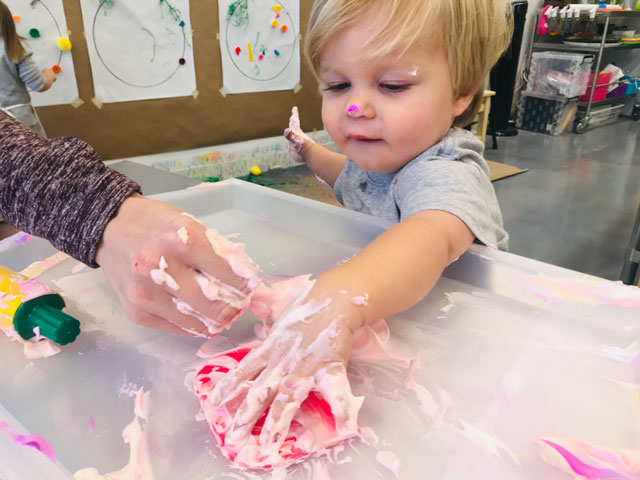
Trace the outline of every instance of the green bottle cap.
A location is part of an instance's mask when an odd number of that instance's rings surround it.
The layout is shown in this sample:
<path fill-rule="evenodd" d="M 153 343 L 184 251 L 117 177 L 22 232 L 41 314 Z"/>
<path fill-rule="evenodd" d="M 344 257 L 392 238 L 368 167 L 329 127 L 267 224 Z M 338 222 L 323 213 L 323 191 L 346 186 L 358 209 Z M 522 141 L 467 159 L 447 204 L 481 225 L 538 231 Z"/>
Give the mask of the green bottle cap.
<path fill-rule="evenodd" d="M 16 310 L 13 321 L 15 330 L 26 340 L 30 339 L 35 335 L 33 331 L 35 327 L 39 327 L 40 334 L 45 337 L 60 345 L 65 345 L 74 341 L 80 332 L 80 325 L 79 321 L 60 310 L 65 307 L 65 303 L 61 296 L 57 294 L 47 294 L 35 298 L 24 303 Z"/>

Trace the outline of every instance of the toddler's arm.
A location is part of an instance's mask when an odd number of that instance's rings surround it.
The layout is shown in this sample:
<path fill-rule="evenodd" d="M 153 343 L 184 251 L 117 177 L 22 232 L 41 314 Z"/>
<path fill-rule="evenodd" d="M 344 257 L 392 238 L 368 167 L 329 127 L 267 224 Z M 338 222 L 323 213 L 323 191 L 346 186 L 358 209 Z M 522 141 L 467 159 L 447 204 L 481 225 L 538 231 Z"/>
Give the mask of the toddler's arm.
<path fill-rule="evenodd" d="M 346 161 L 346 156 L 334 152 L 316 143 L 307 135 L 301 129 L 298 111 L 297 107 L 293 106 L 289 123 L 289 127 L 284 131 L 284 135 L 289 142 L 289 152 L 292 158 L 297 162 L 302 163 L 306 163 L 312 171 L 328 184 L 332 187 L 343 169 Z"/>
<path fill-rule="evenodd" d="M 334 292 L 338 289 L 346 290 L 356 295 L 369 294 L 368 306 L 362 309 L 364 313 L 361 324 L 357 323 L 356 327 L 373 323 L 379 320 L 406 310 L 421 300 L 433 287 L 446 267 L 464 253 L 473 242 L 475 237 L 469 229 L 458 217 L 446 212 L 433 210 L 418 212 L 384 232 L 350 260 L 320 276 L 311 295 Z"/>
<path fill-rule="evenodd" d="M 238 439 L 248 436 L 266 408 L 270 407 L 260 438 L 263 447 L 281 444 L 286 437 L 293 416 L 310 390 L 320 391 L 330 405 L 339 432 L 346 437 L 357 434 L 357 413 L 361 400 L 353 397 L 346 374 L 346 366 L 350 352 L 353 333 L 358 328 L 410 308 L 423 298 L 438 280 L 446 266 L 459 257 L 473 242 L 474 236 L 465 224 L 455 216 L 441 211 L 424 211 L 413 215 L 385 232 L 350 260 L 320 276 L 302 305 L 290 310 L 277 320 L 267 340 L 249 355 L 215 387 L 211 399 L 214 404 L 223 404 L 249 389 L 227 434 Z"/>

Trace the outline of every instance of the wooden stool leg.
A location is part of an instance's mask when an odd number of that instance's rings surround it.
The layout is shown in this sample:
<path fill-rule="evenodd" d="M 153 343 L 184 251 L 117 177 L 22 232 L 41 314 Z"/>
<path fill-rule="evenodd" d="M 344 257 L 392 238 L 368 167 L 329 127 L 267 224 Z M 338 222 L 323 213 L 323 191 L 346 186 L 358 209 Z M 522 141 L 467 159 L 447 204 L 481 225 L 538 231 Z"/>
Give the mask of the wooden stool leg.
<path fill-rule="evenodd" d="M 476 136 L 485 144 L 488 124 L 488 119 L 490 111 L 490 97 L 483 97 L 482 105 L 478 114 L 478 120 L 477 125 Z"/>

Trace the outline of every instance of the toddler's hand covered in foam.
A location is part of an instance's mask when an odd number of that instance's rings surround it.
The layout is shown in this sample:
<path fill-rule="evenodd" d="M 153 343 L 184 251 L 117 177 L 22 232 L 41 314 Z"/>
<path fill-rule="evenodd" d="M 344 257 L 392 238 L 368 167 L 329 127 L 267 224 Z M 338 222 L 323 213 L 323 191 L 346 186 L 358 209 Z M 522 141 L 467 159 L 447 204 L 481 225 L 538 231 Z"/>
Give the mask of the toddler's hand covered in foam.
<path fill-rule="evenodd" d="M 249 436 L 257 420 L 270 408 L 260 435 L 260 444 L 266 448 L 277 448 L 287 437 L 292 420 L 311 390 L 319 392 L 329 404 L 336 421 L 336 429 L 345 438 L 358 434 L 357 415 L 363 399 L 352 395 L 346 372 L 346 366 L 351 349 L 353 333 L 360 325 L 339 312 L 341 306 L 326 296 L 296 302 L 277 320 L 272 331 L 263 344 L 249 353 L 240 363 L 236 369 L 229 372 L 215 387 L 210 397 L 211 404 L 221 406 L 229 402 L 241 402 L 232 424 L 226 432 L 227 437 L 239 444 Z M 308 292 L 303 292 L 299 299 L 304 299 Z"/>
<path fill-rule="evenodd" d="M 284 134 L 285 138 L 290 142 L 288 147 L 289 153 L 293 160 L 299 163 L 305 163 L 303 151 L 305 143 L 315 143 L 311 138 L 302 131 L 297 107 L 294 105 L 289 121 L 289 127 L 285 129 Z"/>
<path fill-rule="evenodd" d="M 224 247 L 216 250 L 204 226 L 175 206 L 151 200 L 135 195 L 124 201 L 115 217 L 106 226 L 95 260 L 102 268 L 109 283 L 119 298 L 128 316 L 137 324 L 176 333 L 188 333 L 194 335 L 213 335 L 229 325 L 248 305 L 251 292 L 257 285 L 253 278 L 257 275 L 248 265 L 231 265 Z"/>

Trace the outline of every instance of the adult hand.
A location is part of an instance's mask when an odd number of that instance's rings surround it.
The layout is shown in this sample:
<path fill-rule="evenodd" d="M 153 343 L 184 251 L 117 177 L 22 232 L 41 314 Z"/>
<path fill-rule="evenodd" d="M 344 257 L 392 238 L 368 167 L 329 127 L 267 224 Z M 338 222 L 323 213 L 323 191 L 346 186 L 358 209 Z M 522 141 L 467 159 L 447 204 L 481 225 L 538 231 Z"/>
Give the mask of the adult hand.
<path fill-rule="evenodd" d="M 311 138 L 302 131 L 299 118 L 298 108 L 294 105 L 289 122 L 289 127 L 284 130 L 284 136 L 289 142 L 288 151 L 293 160 L 299 163 L 305 163 L 303 152 L 304 144 L 307 143 L 315 143 Z"/>
<path fill-rule="evenodd" d="M 220 331 L 239 315 L 238 302 L 248 293 L 247 279 L 237 276 L 226 261 L 215 253 L 204 226 L 177 206 L 148 199 L 136 194 L 126 199 L 120 207 L 116 215 L 107 225 L 96 254 L 96 261 L 102 268 L 109 283 L 116 293 L 128 316 L 137 324 L 170 332 L 209 336 Z M 216 285 L 228 296 L 223 300 L 211 300 L 206 297 L 201 279 L 216 279 Z"/>
<path fill-rule="evenodd" d="M 311 390 L 317 390 L 329 404 L 339 433 L 346 438 L 357 434 L 357 414 L 363 399 L 352 395 L 346 371 L 354 331 L 363 323 L 358 315 L 343 315 L 338 311 L 353 311 L 354 304 L 326 297 L 322 300 L 314 299 L 290 309 L 276 322 L 273 329 L 263 344 L 252 351 L 216 385 L 210 397 L 212 404 L 220 406 L 246 394 L 226 435 L 238 442 L 249 436 L 256 422 L 269 406 L 269 411 L 259 437 L 260 444 L 266 448 L 280 445 L 286 438 L 294 415 Z"/>

